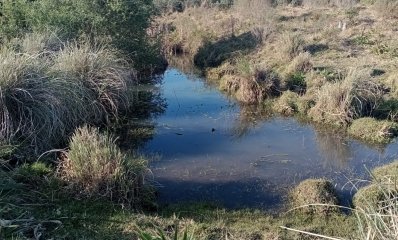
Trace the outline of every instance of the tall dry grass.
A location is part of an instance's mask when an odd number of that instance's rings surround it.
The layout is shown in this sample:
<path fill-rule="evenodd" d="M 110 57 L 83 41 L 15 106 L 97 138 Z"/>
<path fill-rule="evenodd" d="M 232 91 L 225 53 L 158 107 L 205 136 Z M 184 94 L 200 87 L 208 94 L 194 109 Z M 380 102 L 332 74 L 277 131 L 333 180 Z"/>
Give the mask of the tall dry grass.
<path fill-rule="evenodd" d="M 60 163 L 59 167 L 59 171 L 62 178 L 69 182 L 72 188 L 90 197 L 97 196 L 102 196 L 131 205 L 136 203 L 140 197 L 144 183 L 144 177 L 147 172 L 147 162 L 142 156 L 134 156 L 123 153 L 115 143 L 116 139 L 110 135 L 105 133 L 100 133 L 98 129 L 88 126 L 84 126 L 75 130 L 70 140 L 70 149 Z"/>
<path fill-rule="evenodd" d="M 127 65 L 112 48 L 105 44 L 92 44 L 87 41 L 71 43 L 64 45 L 55 42 L 56 37 L 43 36 L 37 35 L 30 35 L 18 42 L 8 43 L 0 49 L 0 141 L 6 143 L 20 143 L 33 147 L 37 152 L 47 150 L 58 145 L 79 125 L 83 123 L 97 123 L 117 114 L 117 110 L 121 107 L 128 104 L 127 93 L 127 87 L 132 77 Z"/>
<path fill-rule="evenodd" d="M 376 0 L 374 4 L 375 9 L 377 12 L 379 16 L 383 17 L 394 18 L 398 17 L 398 1 L 394 0 Z"/>
<path fill-rule="evenodd" d="M 316 93 L 315 106 L 308 112 L 314 121 L 324 122 L 335 125 L 345 125 L 360 117 L 367 116 L 376 108 L 380 101 L 383 94 L 383 90 L 379 84 L 371 80 L 369 76 L 366 72 L 359 70 L 351 70 L 341 81 L 333 82 L 329 82 L 322 86 Z"/>
<path fill-rule="evenodd" d="M 103 43 L 91 43 L 88 41 L 68 43 L 63 49 L 56 53 L 54 60 L 54 64 L 51 69 L 55 74 L 59 75 L 67 81 L 72 81 L 78 84 L 86 90 L 86 94 L 87 100 L 99 110 L 100 114 L 116 114 L 118 110 L 121 106 L 127 107 L 128 103 L 127 87 L 131 82 L 134 75 L 125 59 L 121 58 L 121 53 Z"/>

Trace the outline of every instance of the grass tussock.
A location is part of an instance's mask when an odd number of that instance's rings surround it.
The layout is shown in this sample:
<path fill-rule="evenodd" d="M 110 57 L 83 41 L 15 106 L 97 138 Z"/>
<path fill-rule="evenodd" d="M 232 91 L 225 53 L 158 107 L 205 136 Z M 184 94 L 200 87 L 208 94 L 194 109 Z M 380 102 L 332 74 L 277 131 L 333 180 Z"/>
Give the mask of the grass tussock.
<path fill-rule="evenodd" d="M 127 107 L 128 103 L 127 86 L 130 85 L 133 78 L 133 74 L 129 68 L 128 63 L 121 57 L 121 53 L 100 43 L 91 43 L 87 41 L 83 41 L 78 43 L 68 43 L 62 51 L 57 52 L 52 69 L 55 73 L 59 73 L 61 76 L 70 81 L 75 81 L 88 91 L 89 97 L 95 101 L 91 102 L 102 112 L 109 114 L 116 113 L 120 107 Z"/>
<path fill-rule="evenodd" d="M 356 70 L 352 70 L 347 74 L 343 80 L 336 82 L 329 82 L 322 86 L 316 94 L 316 104 L 310 111 L 310 115 L 314 121 L 325 122 L 334 125 L 346 125 L 350 123 L 355 119 L 365 116 L 369 116 L 372 111 L 376 108 L 383 94 L 381 86 L 377 83 L 371 80 L 366 73 Z"/>
<path fill-rule="evenodd" d="M 274 103 L 272 107 L 274 111 L 286 116 L 291 116 L 298 112 L 298 108 L 297 104 L 299 96 L 298 94 L 290 91 L 285 91 Z"/>
<path fill-rule="evenodd" d="M 0 88 L 1 93 L 0 102 L 0 141 L 10 144 L 18 142 L 28 146 L 33 146 L 37 152 L 58 146 L 77 126 L 83 123 L 98 123 L 117 115 L 118 109 L 127 105 L 127 87 L 131 81 L 132 76 L 127 64 L 117 56 L 117 51 L 105 44 L 93 44 L 86 41 L 71 43 L 64 45 L 56 43 L 54 35 L 50 39 L 47 35 L 41 36 L 35 33 L 18 42 L 9 43 L 1 48 L 0 53 L 2 61 L 0 65 Z"/>
<path fill-rule="evenodd" d="M 337 210 L 336 206 L 339 202 L 334 188 L 332 183 L 326 180 L 322 179 L 310 179 L 302 182 L 296 187 L 291 191 L 290 196 L 292 206 L 302 211 L 311 213 L 324 214 L 328 214 L 332 212 Z"/>
<path fill-rule="evenodd" d="M 249 76 L 242 76 L 226 75 L 221 78 L 220 83 L 220 89 L 234 95 L 238 100 L 244 103 L 252 104 L 261 102 L 265 99 L 279 94 L 280 88 L 280 81 L 278 77 L 273 72 L 269 70 L 265 70 L 255 69 L 253 73 L 249 74 Z"/>
<path fill-rule="evenodd" d="M 141 196 L 142 190 L 144 186 L 144 177 L 147 172 L 147 161 L 141 157 L 137 156 L 132 156 L 122 153 L 115 143 L 115 138 L 105 133 L 99 133 L 98 129 L 86 126 L 77 129 L 71 138 L 70 143 L 70 149 L 60 163 L 59 170 L 61 177 L 71 184 L 72 188 L 88 196 L 102 196 L 131 205 L 135 204 Z"/>
<path fill-rule="evenodd" d="M 304 39 L 298 34 L 289 33 L 285 33 L 280 36 L 280 38 L 278 41 L 277 49 L 276 50 L 281 59 L 285 61 L 290 61 L 296 57 L 298 56 L 304 51 L 305 43 Z"/>
<path fill-rule="evenodd" d="M 397 168 L 397 162 L 392 163 L 375 169 L 372 173 L 373 179 L 371 184 L 358 190 L 358 191 L 354 196 L 353 203 L 355 207 L 355 213 L 357 218 L 358 230 L 358 234 L 361 239 L 373 240 L 374 239 L 396 239 L 398 236 L 397 228 L 398 224 L 397 198 L 398 194 L 396 187 L 396 176 L 398 175 Z"/>
<path fill-rule="evenodd" d="M 73 96 L 70 90 L 75 89 L 75 85 L 69 82 L 63 82 L 48 75 L 49 63 L 40 59 L 39 55 L 27 55 L 19 53 L 7 48 L 3 48 L 0 54 L 3 62 L 0 66 L 1 92 L 1 140 L 10 143 L 20 137 L 25 137 L 29 140 L 29 144 L 38 145 L 44 141 L 51 140 L 55 138 L 54 134 L 59 134 L 63 131 L 65 123 L 62 118 L 65 113 L 63 102 Z"/>
<path fill-rule="evenodd" d="M 361 118 L 354 120 L 348 130 L 348 133 L 352 136 L 359 139 L 374 143 L 389 143 L 393 138 L 397 136 L 398 132 L 398 124 L 390 121 L 384 120 L 377 120 L 373 118 L 368 117 L 366 118 Z"/>

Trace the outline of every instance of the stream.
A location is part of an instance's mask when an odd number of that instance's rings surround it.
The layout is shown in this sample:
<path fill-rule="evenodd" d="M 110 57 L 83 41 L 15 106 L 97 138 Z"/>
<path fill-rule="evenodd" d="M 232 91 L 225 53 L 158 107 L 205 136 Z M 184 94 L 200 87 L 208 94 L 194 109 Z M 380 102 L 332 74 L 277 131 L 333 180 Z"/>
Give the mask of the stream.
<path fill-rule="evenodd" d="M 168 204 L 194 201 L 215 202 L 226 208 L 243 208 L 276 209 L 282 205 L 288 190 L 303 180 L 310 178 L 327 178 L 334 183 L 345 206 L 355 191 L 353 184 L 359 179 L 368 179 L 368 171 L 375 167 L 392 161 L 397 158 L 398 142 L 382 147 L 373 147 L 351 139 L 344 135 L 291 118 L 272 116 L 255 107 L 242 106 L 207 83 L 206 79 L 190 74 L 185 74 L 176 68 L 169 68 L 164 74 L 158 86 L 167 105 L 164 113 L 154 119 L 156 132 L 152 139 L 145 144 L 141 151 L 156 156 L 150 165 L 154 180 L 158 186 L 160 203 Z"/>

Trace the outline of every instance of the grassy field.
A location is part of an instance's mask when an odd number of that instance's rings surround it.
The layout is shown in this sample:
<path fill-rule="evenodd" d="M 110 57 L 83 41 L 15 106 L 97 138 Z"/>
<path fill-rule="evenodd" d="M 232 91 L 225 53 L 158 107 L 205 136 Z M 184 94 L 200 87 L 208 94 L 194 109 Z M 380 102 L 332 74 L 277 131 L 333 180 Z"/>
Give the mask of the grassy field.
<path fill-rule="evenodd" d="M 200 67 L 209 79 L 218 83 L 220 89 L 246 104 L 262 104 L 271 101 L 276 112 L 285 115 L 303 115 L 315 122 L 348 129 L 352 123 L 361 118 L 373 118 L 371 121 L 361 120 L 365 132 L 357 133 L 354 125 L 348 132 L 352 136 L 368 142 L 379 143 L 388 142 L 397 135 L 396 125 L 398 113 L 397 76 L 398 46 L 396 40 L 396 30 L 398 10 L 396 1 L 388 0 L 362 1 L 294 1 L 290 4 L 282 1 L 262 1 L 256 0 L 238 1 L 227 7 L 219 3 L 210 4 L 203 0 L 201 4 L 193 5 L 186 1 L 183 10 L 176 10 L 172 8 L 156 20 L 155 29 L 164 34 L 163 47 L 165 52 L 171 54 L 188 54 L 196 66 Z M 373 130 L 375 125 L 382 131 L 377 132 Z"/>

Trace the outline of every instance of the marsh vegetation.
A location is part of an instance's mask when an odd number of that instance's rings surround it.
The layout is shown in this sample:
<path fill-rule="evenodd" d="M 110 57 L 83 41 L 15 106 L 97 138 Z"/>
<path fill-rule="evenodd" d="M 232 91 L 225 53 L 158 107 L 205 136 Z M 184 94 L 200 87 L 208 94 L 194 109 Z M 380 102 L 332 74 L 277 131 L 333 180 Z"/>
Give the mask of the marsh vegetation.
<path fill-rule="evenodd" d="M 396 26 L 398 22 L 398 3 L 394 0 L 136 0 L 94 0 L 1 0 L 0 5 L 0 239 L 302 239 L 339 238 L 348 239 L 397 239 L 397 192 L 395 184 L 398 171 L 394 139 L 398 134 L 398 85 Z M 348 177 L 350 193 L 343 193 L 336 169 Z M 166 57 L 173 66 L 166 72 Z M 355 181 L 366 173 L 367 181 Z"/>

